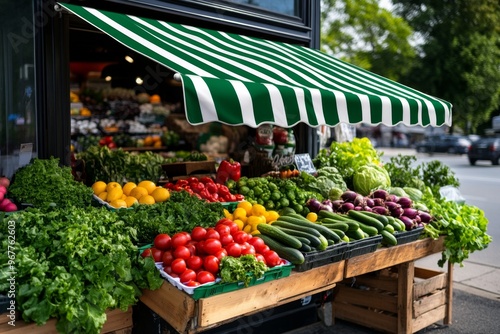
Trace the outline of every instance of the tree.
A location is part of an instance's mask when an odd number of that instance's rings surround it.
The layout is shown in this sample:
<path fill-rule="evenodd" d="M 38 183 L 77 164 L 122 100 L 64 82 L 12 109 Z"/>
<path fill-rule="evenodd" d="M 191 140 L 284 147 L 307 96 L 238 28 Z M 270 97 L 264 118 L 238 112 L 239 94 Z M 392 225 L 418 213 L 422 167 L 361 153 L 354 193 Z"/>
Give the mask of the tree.
<path fill-rule="evenodd" d="M 394 16 L 389 10 L 380 7 L 378 0 L 322 0 L 322 21 L 321 46 L 323 51 L 341 59 L 388 78 L 396 80 L 407 71 L 412 60 L 415 56 L 415 52 L 409 41 L 412 31 L 410 27 L 402 18 Z"/>
<path fill-rule="evenodd" d="M 469 133 L 474 133 L 481 124 L 490 120 L 492 114 L 500 105 L 500 3 L 496 0 L 439 0 L 393 0 L 395 12 L 406 20 L 418 35 L 420 43 L 417 47 L 418 56 L 412 68 L 402 79 L 405 83 L 432 95 L 445 99 L 453 104 L 453 127 L 457 126 Z"/>

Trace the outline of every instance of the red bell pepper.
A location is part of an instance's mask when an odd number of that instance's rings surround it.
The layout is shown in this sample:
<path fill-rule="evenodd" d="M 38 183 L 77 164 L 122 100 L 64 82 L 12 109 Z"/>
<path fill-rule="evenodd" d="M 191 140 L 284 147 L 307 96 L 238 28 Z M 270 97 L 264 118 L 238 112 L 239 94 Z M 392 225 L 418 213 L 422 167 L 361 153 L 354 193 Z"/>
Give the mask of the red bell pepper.
<path fill-rule="evenodd" d="M 224 160 L 221 162 L 217 171 L 216 180 L 217 183 L 224 184 L 230 179 L 236 181 L 240 180 L 241 174 L 241 166 L 239 162 L 229 159 L 231 160 Z"/>

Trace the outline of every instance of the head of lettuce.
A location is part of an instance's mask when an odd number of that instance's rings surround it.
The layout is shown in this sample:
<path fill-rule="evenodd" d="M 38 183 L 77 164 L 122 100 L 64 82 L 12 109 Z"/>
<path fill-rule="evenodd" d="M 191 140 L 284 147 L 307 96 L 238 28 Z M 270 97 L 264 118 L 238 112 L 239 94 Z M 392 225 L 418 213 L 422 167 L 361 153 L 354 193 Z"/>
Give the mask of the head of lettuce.
<path fill-rule="evenodd" d="M 354 172 L 353 177 L 353 181 L 354 191 L 364 196 L 368 195 L 375 190 L 380 189 L 386 189 L 391 186 L 391 182 L 390 177 L 387 171 L 382 167 L 378 165 L 370 163 L 360 167 Z"/>

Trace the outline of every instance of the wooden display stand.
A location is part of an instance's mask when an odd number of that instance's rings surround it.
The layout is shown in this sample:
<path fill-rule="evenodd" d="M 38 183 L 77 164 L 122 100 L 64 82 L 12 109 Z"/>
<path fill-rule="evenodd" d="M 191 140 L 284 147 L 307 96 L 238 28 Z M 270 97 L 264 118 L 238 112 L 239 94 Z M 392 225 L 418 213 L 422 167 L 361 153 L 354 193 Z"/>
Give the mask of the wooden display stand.
<path fill-rule="evenodd" d="M 28 333 L 33 334 L 58 334 L 56 327 L 56 320 L 52 319 L 48 320 L 45 325 L 39 326 L 35 323 L 27 323 L 21 320 L 21 315 L 16 316 L 15 326 L 12 326 L 7 322 L 11 320 L 3 313 L 0 318 L 0 333 L 17 334 L 24 334 Z M 106 312 L 107 319 L 101 331 L 102 334 L 131 334 L 133 326 L 132 313 L 132 307 L 130 307 L 125 313 L 119 309 Z"/>
<path fill-rule="evenodd" d="M 444 238 L 438 240 L 426 239 L 399 246 L 379 250 L 373 253 L 353 258 L 346 261 L 345 280 L 335 288 L 334 299 L 332 303 L 333 318 L 343 319 L 357 324 L 391 333 L 414 333 L 436 322 L 441 321 L 445 324 L 450 324 L 452 316 L 452 278 L 453 268 L 451 264 L 448 265 L 448 273 L 438 272 L 421 268 L 414 268 L 414 260 L 442 251 Z"/>
<path fill-rule="evenodd" d="M 242 316 L 248 315 L 294 301 L 313 294 L 332 289 L 338 281 L 342 280 L 344 269 L 344 260 L 328 265 L 319 267 L 303 272 L 292 272 L 290 276 L 285 277 L 246 288 L 200 299 L 196 301 L 183 291 L 179 290 L 168 282 L 164 283 L 160 289 L 155 291 L 145 290 L 141 299 L 143 303 L 165 320 L 176 330 L 181 333 L 194 333 L 221 325 Z"/>

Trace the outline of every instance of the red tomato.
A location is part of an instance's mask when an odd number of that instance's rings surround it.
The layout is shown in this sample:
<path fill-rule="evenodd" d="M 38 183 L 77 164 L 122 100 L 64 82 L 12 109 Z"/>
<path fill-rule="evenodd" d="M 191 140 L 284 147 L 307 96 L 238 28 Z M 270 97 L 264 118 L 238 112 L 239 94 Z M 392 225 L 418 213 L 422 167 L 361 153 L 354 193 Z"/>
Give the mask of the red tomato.
<path fill-rule="evenodd" d="M 171 238 L 168 234 L 162 233 L 156 236 L 153 242 L 155 248 L 165 251 L 170 249 L 171 245 Z"/>
<path fill-rule="evenodd" d="M 222 245 L 220 240 L 211 238 L 210 239 L 206 239 L 204 245 L 204 251 L 208 254 L 213 255 L 217 253 L 218 251 L 222 249 Z"/>
<path fill-rule="evenodd" d="M 180 277 L 179 276 L 177 273 L 173 272 L 172 271 L 169 275 L 174 278 Z"/>
<path fill-rule="evenodd" d="M 267 251 L 271 250 L 270 249 L 268 245 L 264 245 L 258 253 L 263 254 Z"/>
<path fill-rule="evenodd" d="M 181 274 L 180 275 L 180 279 L 181 283 L 186 283 L 190 281 L 196 280 L 197 275 L 195 271 L 191 269 L 187 269 Z"/>
<path fill-rule="evenodd" d="M 214 276 L 211 272 L 207 271 L 201 271 L 197 274 L 197 278 L 196 280 L 201 284 L 203 284 L 216 281 Z"/>
<path fill-rule="evenodd" d="M 192 240 L 199 241 L 205 239 L 205 236 L 207 232 L 206 229 L 200 226 L 197 226 L 196 228 L 195 226 L 191 232 L 191 236 Z"/>
<path fill-rule="evenodd" d="M 216 226 L 220 224 L 225 224 L 229 222 L 234 222 L 231 219 L 227 218 L 223 217 L 225 218 L 221 218 L 216 224 Z"/>
<path fill-rule="evenodd" d="M 263 254 L 262 250 L 264 250 L 265 243 L 261 238 L 257 237 L 251 237 L 248 241 L 248 243 L 254 247 L 256 252 L 259 253 Z"/>
<path fill-rule="evenodd" d="M 232 235 L 230 234 L 224 234 L 226 235 L 221 235 L 220 240 L 222 246 L 226 246 L 228 244 L 234 241 Z"/>
<path fill-rule="evenodd" d="M 207 232 L 205 236 L 205 239 L 220 239 L 220 235 L 215 229 L 210 227 L 210 228 L 207 229 Z"/>
<path fill-rule="evenodd" d="M 242 231 L 238 231 L 233 234 L 233 238 L 235 242 L 242 244 L 245 242 L 247 242 L 252 236 L 246 232 Z"/>
<path fill-rule="evenodd" d="M 174 258 L 178 258 L 187 259 L 190 257 L 191 257 L 191 253 L 187 246 L 179 246 L 174 249 L 173 254 Z"/>
<path fill-rule="evenodd" d="M 256 253 L 254 246 L 251 245 L 247 242 L 245 242 L 243 247 L 242 250 L 241 255 L 254 254 Z"/>
<path fill-rule="evenodd" d="M 200 240 L 202 241 L 198 241 L 195 246 L 196 246 L 196 254 L 199 255 L 204 255 L 206 254 L 204 248 L 205 240 Z"/>
<path fill-rule="evenodd" d="M 172 270 L 172 272 L 177 274 L 179 275 L 183 273 L 186 269 L 186 263 L 184 259 L 180 258 L 177 258 L 173 260 L 171 264 Z"/>
<path fill-rule="evenodd" d="M 222 249 L 218 251 L 215 255 L 218 259 L 220 261 L 222 258 L 223 257 L 228 255 L 227 251 L 225 250 L 227 249 L 222 248 Z"/>
<path fill-rule="evenodd" d="M 264 264 L 266 264 L 265 257 L 261 254 L 257 253 L 256 252 L 255 257 L 258 261 L 264 262 Z"/>
<path fill-rule="evenodd" d="M 189 250 L 192 256 L 193 255 L 197 255 L 197 246 L 196 246 L 198 242 L 196 241 L 190 241 L 186 246 Z"/>
<path fill-rule="evenodd" d="M 264 257 L 268 266 L 269 267 L 273 267 L 281 264 L 281 259 L 279 255 L 274 251 L 273 250 L 269 250 L 262 254 Z"/>
<path fill-rule="evenodd" d="M 225 246 L 225 248 L 227 251 L 228 255 L 234 257 L 238 257 L 241 255 L 242 249 L 241 245 L 235 242 L 233 242 Z"/>
<path fill-rule="evenodd" d="M 152 252 L 151 248 L 146 248 L 141 254 L 142 257 L 144 258 L 152 256 Z"/>
<path fill-rule="evenodd" d="M 230 220 L 225 223 L 225 225 L 226 225 L 230 227 L 230 233 L 233 234 L 237 232 L 238 230 L 239 232 L 239 228 L 238 226 L 234 221 Z"/>
<path fill-rule="evenodd" d="M 192 280 L 188 282 L 184 285 L 191 287 L 195 287 L 200 286 L 200 283 L 198 281 Z"/>
<path fill-rule="evenodd" d="M 185 231 L 181 231 L 183 232 L 178 232 L 185 235 L 188 240 L 188 242 L 192 240 L 191 235 L 191 234 Z"/>
<path fill-rule="evenodd" d="M 218 272 L 219 268 L 219 259 L 214 255 L 209 255 L 205 257 L 204 261 L 203 266 L 205 270 L 210 272 L 214 275 Z M 198 282 L 199 280 L 201 284 L 201 282 L 199 279 Z"/>
<path fill-rule="evenodd" d="M 163 268 L 164 272 L 170 275 L 172 274 L 172 269 L 170 265 L 168 266 L 164 266 Z"/>
<path fill-rule="evenodd" d="M 155 262 L 160 262 L 162 261 L 162 257 L 164 252 L 161 250 L 154 247 L 151 248 L 151 253 Z"/>
<path fill-rule="evenodd" d="M 199 270 L 203 265 L 203 260 L 198 256 L 190 256 L 186 261 L 187 267 L 195 271 Z"/>
<path fill-rule="evenodd" d="M 178 232 L 171 237 L 171 247 L 174 249 L 178 247 L 178 246 L 182 246 L 186 245 L 189 241 L 188 237 L 187 237 L 185 232 Z"/>
<path fill-rule="evenodd" d="M 231 231 L 229 226 L 225 224 L 217 224 L 214 229 L 218 232 L 221 237 L 225 235 L 229 235 Z"/>
<path fill-rule="evenodd" d="M 173 260 L 174 260 L 174 256 L 172 251 L 170 250 L 163 252 L 162 261 L 164 266 L 170 266 Z"/>

